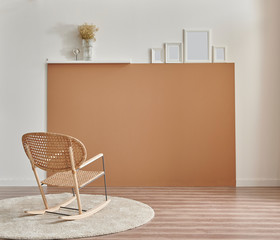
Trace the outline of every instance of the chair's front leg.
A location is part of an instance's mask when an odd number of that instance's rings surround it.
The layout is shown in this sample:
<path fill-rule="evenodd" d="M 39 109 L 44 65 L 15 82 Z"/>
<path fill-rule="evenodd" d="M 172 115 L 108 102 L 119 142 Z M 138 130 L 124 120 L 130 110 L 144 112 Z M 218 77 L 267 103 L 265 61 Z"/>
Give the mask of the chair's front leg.
<path fill-rule="evenodd" d="M 82 207 L 80 198 L 79 189 L 77 178 L 77 173 L 75 167 L 74 156 L 72 147 L 69 147 L 69 150 L 71 163 L 73 178 L 74 182 L 74 186 L 77 199 L 78 208 L 79 210 L 79 214 L 82 214 Z"/>
<path fill-rule="evenodd" d="M 102 156 L 103 168 L 104 176 L 104 180 L 105 194 L 105 198 L 107 202 L 107 191 L 106 180 L 105 165 L 104 160 L 104 156 Z"/>

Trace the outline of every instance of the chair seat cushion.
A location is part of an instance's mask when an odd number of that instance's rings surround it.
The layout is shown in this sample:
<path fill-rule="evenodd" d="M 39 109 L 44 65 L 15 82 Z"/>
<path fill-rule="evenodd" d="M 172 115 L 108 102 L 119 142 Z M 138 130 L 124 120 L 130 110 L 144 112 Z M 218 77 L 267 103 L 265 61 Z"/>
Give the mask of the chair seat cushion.
<path fill-rule="evenodd" d="M 58 172 L 54 174 L 42 181 L 42 183 L 48 185 L 53 186 L 70 187 L 74 187 L 75 185 L 73 176 L 72 171 L 68 171 L 64 172 Z M 104 173 L 103 171 L 86 171 L 78 170 L 77 173 L 78 186 L 81 187 L 82 187 L 93 180 L 105 174 Z"/>

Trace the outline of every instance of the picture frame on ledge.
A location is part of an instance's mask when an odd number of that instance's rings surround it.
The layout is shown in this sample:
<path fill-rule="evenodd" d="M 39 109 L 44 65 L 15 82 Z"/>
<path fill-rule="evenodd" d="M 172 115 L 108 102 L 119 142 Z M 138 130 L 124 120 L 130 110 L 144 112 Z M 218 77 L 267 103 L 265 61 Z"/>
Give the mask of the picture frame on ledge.
<path fill-rule="evenodd" d="M 164 63 L 165 58 L 164 53 L 164 49 L 162 48 L 152 48 L 151 51 L 151 62 L 154 63 Z"/>
<path fill-rule="evenodd" d="M 168 63 L 183 63 L 183 54 L 182 43 L 165 43 L 165 62 Z"/>
<path fill-rule="evenodd" d="M 184 29 L 183 32 L 184 32 L 183 36 L 184 40 L 184 62 L 187 63 L 194 63 L 199 62 L 206 63 L 211 62 L 212 58 L 211 56 L 211 52 L 212 52 L 210 48 L 211 44 L 211 31 L 209 30 L 188 30 Z"/>
<path fill-rule="evenodd" d="M 212 48 L 212 52 L 213 62 L 215 63 L 219 63 L 226 62 L 226 58 L 227 48 L 226 46 L 213 46 Z"/>

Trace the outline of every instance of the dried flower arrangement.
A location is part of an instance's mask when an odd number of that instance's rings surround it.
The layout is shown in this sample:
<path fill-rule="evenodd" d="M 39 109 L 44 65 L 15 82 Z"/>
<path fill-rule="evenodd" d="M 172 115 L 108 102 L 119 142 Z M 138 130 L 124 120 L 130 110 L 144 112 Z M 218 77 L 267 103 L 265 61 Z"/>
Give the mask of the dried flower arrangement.
<path fill-rule="evenodd" d="M 81 38 L 84 39 L 88 40 L 89 39 L 94 39 L 92 40 L 96 41 L 95 37 L 95 33 L 99 30 L 96 26 L 97 25 L 89 24 L 85 23 L 85 24 L 79 26 L 78 28 Z"/>

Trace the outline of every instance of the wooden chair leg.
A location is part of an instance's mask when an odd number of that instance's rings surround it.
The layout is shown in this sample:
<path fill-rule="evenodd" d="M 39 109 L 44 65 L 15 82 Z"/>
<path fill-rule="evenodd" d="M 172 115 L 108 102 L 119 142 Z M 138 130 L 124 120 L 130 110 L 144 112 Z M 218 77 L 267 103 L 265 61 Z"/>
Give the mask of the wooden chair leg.
<path fill-rule="evenodd" d="M 79 191 L 79 187 L 77 179 L 77 173 L 75 167 L 74 156 L 72 147 L 69 147 L 69 151 L 71 164 L 73 177 L 74 183 L 75 192 L 77 197 L 77 201 L 79 212 L 79 214 L 82 214 L 82 207 L 80 197 Z"/>
<path fill-rule="evenodd" d="M 40 183 L 38 183 L 38 187 L 39 187 L 42 198 L 46 209 L 48 209 L 49 208 L 46 197 L 45 196 L 44 190 L 43 189 Z M 37 176 L 37 173 L 36 174 Z"/>
<path fill-rule="evenodd" d="M 75 192 L 77 200 L 78 207 L 79 211 L 79 215 L 80 214 L 84 213 L 82 211 L 82 207 L 79 191 L 79 189 L 76 185 L 75 188 Z"/>

